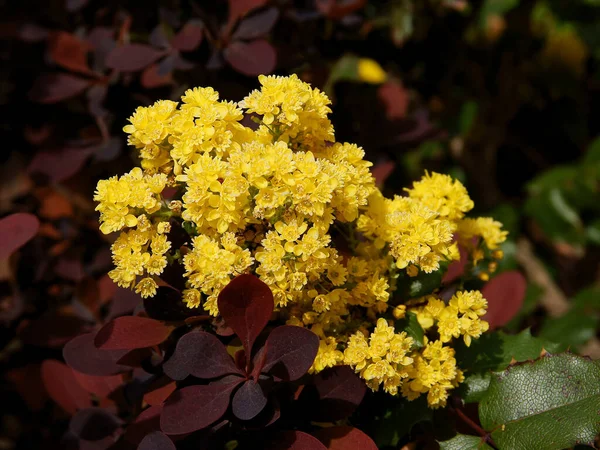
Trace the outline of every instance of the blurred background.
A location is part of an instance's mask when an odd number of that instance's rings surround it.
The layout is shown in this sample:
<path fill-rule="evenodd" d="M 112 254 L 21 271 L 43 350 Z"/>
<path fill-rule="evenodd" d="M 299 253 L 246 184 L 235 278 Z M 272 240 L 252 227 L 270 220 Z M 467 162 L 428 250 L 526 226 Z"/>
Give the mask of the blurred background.
<path fill-rule="evenodd" d="M 99 234 L 92 196 L 97 181 L 132 169 L 137 156 L 127 148 L 123 127 L 135 108 L 162 99 L 177 99 L 191 86 L 213 86 L 223 98 L 237 101 L 258 85 L 257 74 L 294 74 L 330 95 L 337 140 L 359 143 L 374 164 L 374 175 L 387 194 L 399 193 L 427 169 L 450 174 L 466 184 L 480 215 L 489 215 L 503 222 L 510 233 L 502 263 L 481 274 L 482 279 L 507 272 L 511 283 L 486 293 L 501 305 L 495 324 L 514 332 L 530 327 L 533 333 L 598 358 L 600 354 L 600 86 L 600 1 L 596 0 L 271 0 L 194 1 L 2 0 L 0 20 L 0 217 L 28 213 L 0 223 L 0 364 L 4 413 L 0 423 L 0 449 L 30 449 L 56 442 L 64 431 L 55 419 L 61 414 L 52 402 L 59 390 L 39 366 L 47 358 L 61 359 L 61 348 L 70 338 L 134 306 L 139 298 L 115 287 L 105 274 L 110 270 L 110 238 Z"/>

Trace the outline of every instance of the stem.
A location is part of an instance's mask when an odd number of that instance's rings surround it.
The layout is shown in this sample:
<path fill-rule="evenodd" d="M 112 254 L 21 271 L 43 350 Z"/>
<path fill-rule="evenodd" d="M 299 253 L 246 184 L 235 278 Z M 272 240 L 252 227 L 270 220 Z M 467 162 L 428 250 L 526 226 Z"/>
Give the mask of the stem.
<path fill-rule="evenodd" d="M 475 431 L 489 445 L 495 449 L 497 448 L 490 434 L 482 428 L 470 418 L 461 410 L 459 405 L 460 399 L 453 399 L 453 403 L 457 406 L 450 406 L 449 409 L 455 413 L 461 420 Z"/>

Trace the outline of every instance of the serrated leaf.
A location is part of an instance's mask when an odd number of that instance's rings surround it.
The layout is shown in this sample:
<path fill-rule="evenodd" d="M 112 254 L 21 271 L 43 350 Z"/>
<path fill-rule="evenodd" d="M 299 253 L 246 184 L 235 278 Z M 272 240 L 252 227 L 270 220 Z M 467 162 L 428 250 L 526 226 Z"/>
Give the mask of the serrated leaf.
<path fill-rule="evenodd" d="M 491 381 L 491 373 L 480 374 L 479 372 L 465 377 L 464 383 L 461 383 L 457 391 L 464 403 L 477 403 L 481 401 L 488 389 Z"/>
<path fill-rule="evenodd" d="M 465 435 L 461 434 L 458 434 L 451 439 L 446 441 L 439 442 L 440 450 L 492 450 L 492 447 L 483 442 L 481 437 Z"/>
<path fill-rule="evenodd" d="M 470 373 L 484 373 L 496 370 L 502 370 L 509 365 L 513 359 L 519 362 L 525 361 L 539 357 L 543 348 L 551 353 L 566 350 L 563 345 L 532 336 L 530 330 L 527 329 L 516 335 L 511 335 L 501 332 L 484 333 L 479 339 L 472 341 L 471 346 L 467 348 L 462 342 L 456 345 L 456 356 L 459 368 L 467 369 Z"/>
<path fill-rule="evenodd" d="M 600 363 L 583 357 L 565 353 L 543 357 L 533 362 L 517 365 L 494 375 L 487 394 L 482 400 L 479 407 L 481 422 L 484 428 L 492 433 L 492 438 L 499 448 L 515 450 L 558 450 L 580 444 L 592 445 L 600 430 Z"/>
<path fill-rule="evenodd" d="M 269 372 L 277 379 L 288 381 L 292 381 L 296 380 L 306 373 L 312 364 L 317 354 L 319 346 L 319 340 L 317 336 L 309 330 L 301 327 L 285 325 L 275 328 L 270 334 L 265 344 L 266 353 L 265 362 L 262 372 Z"/>

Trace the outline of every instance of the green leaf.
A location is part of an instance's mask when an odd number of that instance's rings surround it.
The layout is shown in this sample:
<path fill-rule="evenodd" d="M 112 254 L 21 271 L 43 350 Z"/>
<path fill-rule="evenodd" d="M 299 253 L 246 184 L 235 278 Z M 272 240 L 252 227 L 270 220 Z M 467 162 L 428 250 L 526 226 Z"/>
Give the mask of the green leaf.
<path fill-rule="evenodd" d="M 583 164 L 595 164 L 600 163 L 600 137 L 597 137 L 588 147 L 587 151 L 583 158 Z M 600 4 L 600 0 L 598 0 L 599 4 Z"/>
<path fill-rule="evenodd" d="M 390 446 L 397 447 L 399 442 L 405 435 L 409 434 L 414 425 L 420 422 L 431 421 L 433 416 L 433 410 L 428 407 L 426 397 L 422 396 L 412 402 L 405 399 L 396 402 L 393 408 L 387 411 L 384 417 L 378 420 L 375 429 L 374 438 L 378 448 Z"/>
<path fill-rule="evenodd" d="M 469 101 L 464 103 L 461 110 L 459 120 L 459 130 L 462 135 L 466 135 L 469 131 L 473 125 L 477 116 L 479 108 L 479 104 L 473 101 Z"/>
<path fill-rule="evenodd" d="M 465 435 L 461 434 L 458 434 L 450 440 L 439 442 L 440 450 L 492 450 L 492 448 L 484 442 L 483 442 L 481 437 Z"/>
<path fill-rule="evenodd" d="M 421 272 L 415 277 L 409 277 L 405 274 L 401 274 L 397 281 L 398 286 L 395 294 L 404 300 L 411 298 L 421 297 L 431 293 L 441 285 L 441 281 L 447 265 L 442 262 L 443 268 L 429 274 Z"/>
<path fill-rule="evenodd" d="M 397 321 L 395 326 L 396 330 L 401 331 L 405 331 L 408 335 L 414 339 L 416 346 L 420 348 L 424 346 L 424 331 L 418 322 L 416 314 L 411 312 L 407 312 L 405 318 Z"/>
<path fill-rule="evenodd" d="M 484 429 L 489 431 L 498 448 L 516 450 L 559 450 L 578 444 L 593 445 L 595 437 L 600 433 L 600 363 L 589 359 L 565 353 L 557 355 L 547 355 L 535 361 L 513 366 L 502 372 L 494 374 L 488 392 L 479 405 L 480 420 Z"/>
<path fill-rule="evenodd" d="M 576 228 L 582 227 L 581 220 L 577 211 L 572 208 L 567 201 L 563 195 L 561 189 L 555 188 L 550 190 L 549 195 L 550 203 L 555 210 L 563 220 L 571 225 Z"/>
<path fill-rule="evenodd" d="M 476 373 L 466 377 L 463 383 L 458 387 L 457 393 L 463 400 L 466 403 L 479 403 L 484 396 L 488 389 L 491 381 L 491 372 L 483 374 Z"/>
<path fill-rule="evenodd" d="M 516 335 L 508 335 L 501 331 L 483 334 L 478 340 L 474 340 L 469 348 L 463 343 L 456 345 L 456 356 L 459 367 L 467 370 L 467 374 L 480 373 L 502 370 L 508 366 L 513 359 L 520 362 L 538 358 L 544 349 L 552 353 L 564 350 L 565 346 L 532 336 L 529 328 Z"/>

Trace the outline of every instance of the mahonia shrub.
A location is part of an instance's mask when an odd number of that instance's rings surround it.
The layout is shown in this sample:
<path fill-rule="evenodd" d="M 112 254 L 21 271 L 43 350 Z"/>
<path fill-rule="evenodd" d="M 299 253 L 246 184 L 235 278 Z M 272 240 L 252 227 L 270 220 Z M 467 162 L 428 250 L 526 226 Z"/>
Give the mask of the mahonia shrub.
<path fill-rule="evenodd" d="M 431 408 L 445 406 L 449 393 L 464 377 L 456 362 L 453 344 L 461 338 L 467 346 L 489 328 L 483 319 L 488 304 L 478 290 L 460 290 L 461 284 L 440 294 L 440 276 L 434 287 L 417 295 L 407 294 L 406 285 L 444 272 L 450 262 L 460 260 L 459 244 L 468 252 L 470 270 L 502 257 L 497 247 L 507 238 L 499 223 L 489 218 L 465 218 L 474 205 L 462 183 L 446 175 L 429 173 L 402 194 L 387 199 L 376 186 L 363 150 L 355 144 L 336 142 L 330 119 L 330 101 L 324 93 L 293 76 L 259 76 L 261 86 L 238 103 L 223 101 L 211 87 L 188 89 L 179 103 L 165 100 L 137 109 L 124 129 L 139 155 L 140 165 L 124 176 L 99 181 L 95 195 L 103 233 L 121 232 L 112 246 L 115 268 L 109 275 L 119 286 L 135 289 L 144 299 L 156 295 L 164 270 L 177 266 L 182 274 L 180 303 L 219 316 L 218 294 L 240 274 L 254 274 L 272 290 L 275 306 L 274 321 L 307 328 L 319 337 L 319 349 L 309 372 L 316 373 L 337 365 L 350 365 L 370 388 L 413 399 L 425 394 Z M 403 323 L 414 317 L 425 334 L 419 337 L 406 331 Z M 185 238 L 174 245 L 173 226 L 185 231 Z M 243 117 L 249 117 L 257 126 L 244 126 Z M 487 272 L 479 271 L 480 278 L 485 279 Z"/>

